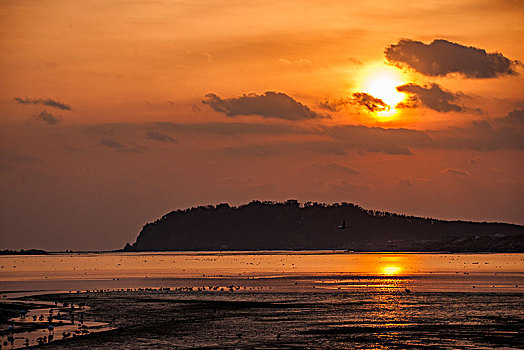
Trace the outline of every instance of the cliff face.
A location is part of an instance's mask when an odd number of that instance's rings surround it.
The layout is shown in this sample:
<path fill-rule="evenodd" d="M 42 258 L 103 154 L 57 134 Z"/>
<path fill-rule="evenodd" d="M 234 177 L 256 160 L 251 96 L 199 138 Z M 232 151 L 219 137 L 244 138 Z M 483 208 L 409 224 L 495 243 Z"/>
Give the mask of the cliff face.
<path fill-rule="evenodd" d="M 227 204 L 193 208 L 171 212 L 153 223 L 145 224 L 134 245 L 127 245 L 123 250 L 130 251 L 174 250 L 218 250 L 343 249 L 367 251 L 394 250 L 416 251 L 524 251 L 524 226 L 495 223 L 481 223 L 439 220 L 366 210 L 358 206 L 347 203 L 328 205 L 309 202 L 302 206 L 296 200 L 290 200 L 284 203 L 262 202 L 256 201 L 237 207 L 232 207 Z M 349 227 L 344 229 L 338 228 L 344 220 Z"/>

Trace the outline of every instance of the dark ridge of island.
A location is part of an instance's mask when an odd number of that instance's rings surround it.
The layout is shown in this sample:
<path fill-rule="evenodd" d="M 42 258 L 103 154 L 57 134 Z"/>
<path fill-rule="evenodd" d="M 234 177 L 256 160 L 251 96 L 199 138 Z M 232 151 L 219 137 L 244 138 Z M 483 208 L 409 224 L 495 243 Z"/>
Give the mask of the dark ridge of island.
<path fill-rule="evenodd" d="M 37 249 L 31 249 L 23 250 L 25 249 L 17 250 L 11 250 L 7 249 L 5 250 L 0 250 L 0 255 L 45 255 L 49 254 L 48 252 L 43 250 Z"/>
<path fill-rule="evenodd" d="M 357 205 L 349 203 L 325 204 L 308 202 L 302 205 L 296 199 L 283 202 L 253 201 L 247 204 L 236 207 L 225 204 L 203 206 L 174 211 L 143 227 L 134 244 L 125 246 L 124 251 L 209 251 L 240 250 L 340 250 L 363 251 L 394 251 L 489 252 L 524 252 L 524 226 L 514 224 L 439 220 L 365 209 Z"/>

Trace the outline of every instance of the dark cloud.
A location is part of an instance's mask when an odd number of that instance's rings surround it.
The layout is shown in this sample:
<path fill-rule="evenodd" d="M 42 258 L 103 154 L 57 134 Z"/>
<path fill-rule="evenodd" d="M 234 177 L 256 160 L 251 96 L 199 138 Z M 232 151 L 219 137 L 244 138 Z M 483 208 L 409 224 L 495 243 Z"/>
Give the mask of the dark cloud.
<path fill-rule="evenodd" d="M 408 147 L 391 145 L 383 146 L 379 145 L 377 146 L 368 146 L 362 149 L 363 151 L 371 153 L 382 153 L 392 155 L 411 155 L 413 154 Z"/>
<path fill-rule="evenodd" d="M 318 107 L 332 112 L 336 112 L 340 110 L 340 104 L 336 103 L 336 101 L 331 101 L 325 100 L 327 101 L 319 102 Z"/>
<path fill-rule="evenodd" d="M 462 176 L 467 177 L 465 176 L 470 176 L 470 173 L 467 172 L 459 169 L 449 168 L 442 170 L 442 174 L 443 173 L 456 176 Z"/>
<path fill-rule="evenodd" d="M 408 101 L 399 103 L 396 107 L 401 108 L 411 108 L 423 106 L 439 112 L 464 112 L 466 109 L 454 103 L 462 97 L 465 96 L 461 93 L 455 93 L 444 90 L 437 84 L 432 84 L 425 86 L 420 86 L 412 83 L 396 87 L 399 92 L 403 92 L 409 94 Z"/>
<path fill-rule="evenodd" d="M 344 107 L 351 103 L 351 99 L 345 99 L 342 98 L 329 101 L 331 100 L 326 100 L 318 104 L 318 107 L 332 112 L 336 112 L 341 110 Z"/>
<path fill-rule="evenodd" d="M 177 140 L 166 134 L 154 131 L 148 131 L 146 135 L 146 139 L 163 142 L 173 143 L 177 143 Z"/>
<path fill-rule="evenodd" d="M 21 104 L 37 104 L 44 105 L 64 110 L 72 110 L 71 106 L 57 101 L 49 98 L 45 99 L 37 99 L 25 98 L 15 97 L 14 100 Z"/>
<path fill-rule="evenodd" d="M 123 149 L 124 147 L 121 143 L 115 140 L 105 138 L 100 140 L 100 144 L 104 146 L 116 149 Z"/>
<path fill-rule="evenodd" d="M 342 98 L 331 100 L 326 100 L 318 104 L 318 107 L 332 112 L 337 112 L 349 105 L 355 105 L 361 107 L 363 107 L 372 112 L 377 112 L 389 110 L 391 107 L 381 99 L 364 92 L 357 92 L 352 94 L 351 98 Z"/>
<path fill-rule="evenodd" d="M 354 169 L 340 164 L 334 163 L 333 164 L 321 165 L 315 164 L 312 166 L 319 169 L 328 170 L 333 170 L 343 172 L 352 175 L 358 175 L 360 172 Z"/>
<path fill-rule="evenodd" d="M 500 76 L 517 74 L 515 67 L 519 62 L 511 60 L 505 57 L 500 53 L 487 53 L 485 50 L 469 46 L 465 46 L 445 40 L 438 39 L 429 44 L 425 44 L 419 41 L 404 39 L 397 44 L 391 45 L 385 49 L 385 54 L 387 61 L 398 66 L 408 66 L 421 73 L 428 76 L 447 76 L 445 75 L 456 73 L 468 78 L 492 78 Z"/>
<path fill-rule="evenodd" d="M 239 97 L 223 99 L 215 94 L 209 93 L 205 95 L 206 99 L 202 102 L 208 105 L 216 111 L 223 113 L 228 117 L 232 117 L 242 115 L 257 115 L 266 118 L 276 118 L 295 121 L 300 120 L 319 118 L 326 117 L 311 110 L 306 106 L 287 95 L 279 92 L 268 91 L 261 95 L 253 93 L 245 94 Z"/>
<path fill-rule="evenodd" d="M 127 147 L 122 144 L 119 142 L 113 139 L 108 138 L 104 138 L 100 140 L 100 144 L 106 147 L 122 152 L 135 153 L 139 153 L 141 149 Z"/>
<path fill-rule="evenodd" d="M 370 111 L 373 112 L 385 111 L 390 109 L 390 106 L 381 99 L 375 97 L 367 93 L 361 92 L 357 92 L 352 94 L 351 103 L 364 107 Z"/>
<path fill-rule="evenodd" d="M 37 115 L 37 118 L 51 125 L 56 125 L 60 120 L 59 118 L 48 112 L 44 110 Z"/>

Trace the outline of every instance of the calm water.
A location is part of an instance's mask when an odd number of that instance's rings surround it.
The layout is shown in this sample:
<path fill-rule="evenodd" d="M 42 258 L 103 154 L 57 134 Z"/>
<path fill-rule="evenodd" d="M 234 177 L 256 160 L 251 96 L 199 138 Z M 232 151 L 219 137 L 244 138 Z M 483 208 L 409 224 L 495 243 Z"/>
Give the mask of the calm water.
<path fill-rule="evenodd" d="M 188 348 L 323 348 L 402 349 L 409 348 L 456 349 L 524 348 L 524 254 L 406 254 L 319 252 L 265 252 L 197 253 L 135 253 L 63 254 L 40 256 L 0 256 L 0 287 L 4 300 L 21 293 L 6 293 L 10 291 L 38 294 L 42 291 L 74 291 L 61 297 L 75 303 L 87 301 L 90 308 L 86 313 L 90 319 L 114 330 L 99 333 L 94 337 L 78 337 L 65 345 L 53 343 L 56 348 L 79 349 L 144 349 L 173 347 Z M 22 346 L 22 338 L 37 335 L 25 332 L 14 345 Z"/>
<path fill-rule="evenodd" d="M 408 288 L 414 291 L 487 292 L 522 293 L 524 289 L 524 254 L 406 254 L 319 252 L 269 252 L 197 253 L 112 253 L 90 254 L 63 254 L 40 256 L 0 256 L 0 290 L 8 291 L 21 290 L 81 290 L 150 287 L 174 287 L 208 285 L 210 280 L 228 285 L 231 281 L 238 281 L 247 286 L 275 290 L 305 290 L 314 289 L 338 290 L 401 289 Z"/>

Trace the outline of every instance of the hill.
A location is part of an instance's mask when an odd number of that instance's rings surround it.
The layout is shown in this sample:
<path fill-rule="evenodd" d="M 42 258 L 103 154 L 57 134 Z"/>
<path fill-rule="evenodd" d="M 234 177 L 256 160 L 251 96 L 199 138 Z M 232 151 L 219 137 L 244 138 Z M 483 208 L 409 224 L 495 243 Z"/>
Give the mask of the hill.
<path fill-rule="evenodd" d="M 208 251 L 231 250 L 299 250 L 338 249 L 360 251 L 457 251 L 524 252 L 524 226 L 511 224 L 439 220 L 365 209 L 350 203 L 343 203 L 331 205 L 307 202 L 303 206 L 297 200 L 289 200 L 283 203 L 254 201 L 237 207 L 226 204 L 203 206 L 182 210 L 173 211 L 152 223 L 146 223 L 133 245 L 126 244 L 125 251 L 178 251 L 201 250 Z M 338 228 L 344 220 L 350 227 L 343 229 Z"/>

